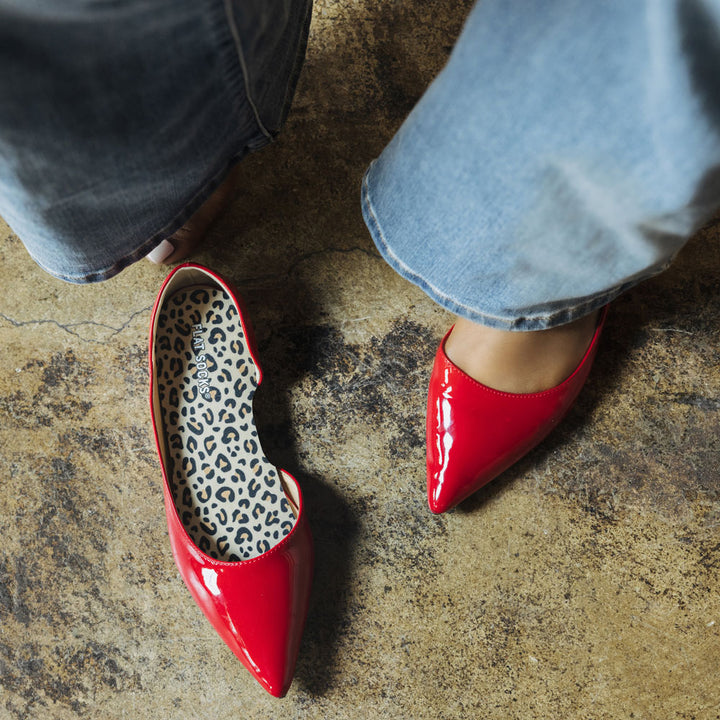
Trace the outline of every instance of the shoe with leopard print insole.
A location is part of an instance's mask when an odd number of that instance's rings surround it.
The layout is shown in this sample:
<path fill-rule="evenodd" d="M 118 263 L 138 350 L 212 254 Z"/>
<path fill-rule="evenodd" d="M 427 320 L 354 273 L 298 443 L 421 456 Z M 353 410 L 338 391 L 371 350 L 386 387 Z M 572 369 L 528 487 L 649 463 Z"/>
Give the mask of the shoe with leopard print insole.
<path fill-rule="evenodd" d="M 285 471 L 279 472 L 264 456 L 253 417 L 252 400 L 262 377 L 249 328 L 234 290 L 210 271 L 192 263 L 178 267 L 168 277 L 155 306 L 151 331 L 151 406 L 165 483 L 166 513 L 175 560 L 191 593 L 225 641 L 269 692 L 284 694 L 291 679 L 307 606 L 312 562 L 311 538 L 302 511 L 302 499 L 296 481 Z M 273 610 L 287 616 L 283 621 L 269 615 L 266 583 L 279 584 L 273 600 L 281 604 Z M 233 616 L 229 608 L 235 604 L 241 617 Z M 271 640 L 257 632 L 262 625 Z M 286 567 L 289 558 L 295 567 Z"/>
<path fill-rule="evenodd" d="M 253 419 L 252 402 L 257 383 L 254 363 L 241 327 L 239 313 L 228 294 L 219 287 L 196 286 L 179 290 L 166 299 L 158 319 L 156 338 L 156 364 L 159 399 L 168 445 L 168 461 L 173 498 L 184 525 L 198 547 L 213 558 L 227 560 L 251 559 L 267 551 L 293 528 L 295 517 L 289 501 L 283 492 L 278 471 L 264 456 Z"/>

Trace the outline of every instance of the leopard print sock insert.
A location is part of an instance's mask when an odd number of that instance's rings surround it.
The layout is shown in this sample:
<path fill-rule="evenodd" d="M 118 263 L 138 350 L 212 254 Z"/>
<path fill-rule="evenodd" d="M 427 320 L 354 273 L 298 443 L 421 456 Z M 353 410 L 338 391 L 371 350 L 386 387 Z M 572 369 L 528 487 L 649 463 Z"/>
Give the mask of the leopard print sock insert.
<path fill-rule="evenodd" d="M 197 546 L 213 558 L 228 561 L 247 560 L 266 552 L 290 532 L 295 522 L 295 515 L 283 489 L 278 471 L 265 457 L 259 441 L 252 412 L 252 401 L 257 385 L 256 370 L 244 336 L 237 309 L 229 296 L 221 288 L 196 286 L 181 290 L 165 300 L 158 317 L 155 351 L 159 399 L 167 446 L 168 476 L 176 508 L 185 528 Z"/>

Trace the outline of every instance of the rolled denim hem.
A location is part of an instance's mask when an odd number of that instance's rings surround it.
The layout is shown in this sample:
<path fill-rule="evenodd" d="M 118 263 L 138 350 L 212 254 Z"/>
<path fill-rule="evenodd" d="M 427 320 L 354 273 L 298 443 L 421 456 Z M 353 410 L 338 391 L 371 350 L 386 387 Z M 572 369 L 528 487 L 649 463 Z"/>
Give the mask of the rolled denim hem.
<path fill-rule="evenodd" d="M 382 257 L 400 276 L 416 285 L 440 306 L 454 314 L 485 326 L 508 331 L 532 331 L 548 329 L 572 322 L 606 305 L 635 285 L 641 282 L 645 277 L 610 288 L 601 293 L 586 297 L 576 299 L 566 305 L 555 303 L 552 310 L 544 312 L 524 312 L 519 310 L 517 315 L 500 316 L 485 312 L 481 306 L 471 306 L 461 303 L 448 292 L 430 283 L 395 254 L 386 238 L 373 206 L 368 179 L 369 174 L 376 161 L 372 162 L 364 176 L 362 186 L 362 213 L 371 236 Z M 657 270 L 657 274 L 669 266 L 670 261 Z"/>

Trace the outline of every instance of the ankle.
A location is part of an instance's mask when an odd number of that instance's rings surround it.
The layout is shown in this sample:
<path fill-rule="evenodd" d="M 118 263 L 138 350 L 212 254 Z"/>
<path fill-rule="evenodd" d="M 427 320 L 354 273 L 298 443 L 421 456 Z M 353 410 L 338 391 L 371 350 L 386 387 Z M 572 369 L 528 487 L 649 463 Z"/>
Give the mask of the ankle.
<path fill-rule="evenodd" d="M 510 332 L 487 327 L 459 318 L 446 342 L 445 351 L 449 359 L 462 370 L 479 382 L 496 390 L 514 393 L 532 393 L 549 389 L 563 382 L 577 367 L 591 342 L 597 323 L 598 312 L 596 312 L 568 324 L 542 331 Z"/>

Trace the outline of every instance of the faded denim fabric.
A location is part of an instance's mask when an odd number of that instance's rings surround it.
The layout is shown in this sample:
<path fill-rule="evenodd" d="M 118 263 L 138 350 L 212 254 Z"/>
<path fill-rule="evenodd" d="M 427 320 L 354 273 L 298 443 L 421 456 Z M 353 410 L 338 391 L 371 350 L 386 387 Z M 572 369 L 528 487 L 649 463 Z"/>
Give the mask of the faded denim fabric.
<path fill-rule="evenodd" d="M 75 283 L 104 280 L 143 256 L 178 229 L 222 181 L 230 168 L 244 155 L 270 142 L 284 120 L 304 55 L 312 0 L 15 0 L 0 0 L 0 212 L 40 266 L 55 276 Z"/>
<path fill-rule="evenodd" d="M 666 268 L 686 240 L 720 206 L 720 2 L 716 0 L 536 0 L 525 2 L 482 0 L 473 9 L 448 62 L 382 154 L 369 168 L 363 183 L 363 216 L 379 249 L 390 265 L 448 310 L 482 324 L 509 330 L 541 329 L 565 323 L 602 306 L 633 285 Z"/>

